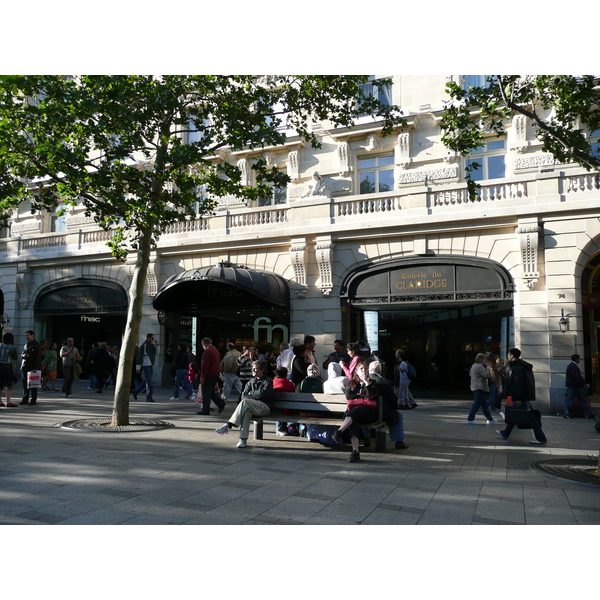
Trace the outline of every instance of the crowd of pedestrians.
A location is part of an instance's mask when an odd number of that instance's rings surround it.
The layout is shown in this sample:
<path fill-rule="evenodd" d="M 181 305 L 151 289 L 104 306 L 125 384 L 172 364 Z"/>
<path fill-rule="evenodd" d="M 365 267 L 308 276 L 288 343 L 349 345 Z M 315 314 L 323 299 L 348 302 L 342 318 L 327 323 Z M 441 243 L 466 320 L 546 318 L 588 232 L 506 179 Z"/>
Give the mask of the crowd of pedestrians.
<path fill-rule="evenodd" d="M 377 400 L 381 399 L 385 424 L 397 449 L 405 449 L 402 411 L 418 407 L 410 390 L 410 384 L 417 374 L 403 350 L 396 350 L 394 367 L 388 380 L 386 366 L 362 339 L 346 344 L 337 338 L 321 367 L 316 363 L 315 336 L 307 335 L 302 338 L 294 337 L 279 346 L 279 352 L 260 353 L 254 344 L 237 349 L 234 339 L 229 342 L 223 357 L 210 338 L 203 338 L 201 355 L 198 359 L 185 342 L 180 342 L 173 362 L 174 392 L 171 400 L 187 399 L 197 402 L 201 408 L 196 414 L 207 416 L 213 410 L 222 413 L 231 394 L 237 395 L 237 406 L 227 423 L 215 431 L 224 435 L 236 426 L 240 428 L 239 448 L 246 447 L 250 417 L 269 415 L 273 392 L 344 394 L 347 400 L 347 409 L 339 426 L 304 425 L 297 422 L 276 422 L 276 435 L 304 435 L 312 440 L 328 444 L 351 442 L 351 463 L 360 460 L 359 439 L 365 447 L 370 445 L 368 425 L 378 419 Z M 64 397 L 72 397 L 73 383 L 81 376 L 83 363 L 90 382 L 87 388 L 101 394 L 111 383 L 115 385 L 118 365 L 118 349 L 103 342 L 93 343 L 85 361 L 71 336 L 63 341 L 60 348 L 56 342 L 38 341 L 32 329 L 25 332 L 25 343 L 19 352 L 12 332 L 4 333 L 0 347 L 0 407 L 38 404 L 38 391 L 58 392 L 57 381 L 62 370 L 63 381 L 60 390 Z M 478 353 L 469 372 L 473 402 L 467 418 L 467 424 L 476 425 L 478 411 L 482 412 L 488 425 L 504 421 L 505 428 L 495 432 L 506 441 L 515 426 L 533 430 L 532 444 L 545 444 L 547 440 L 541 425 L 541 415 L 530 404 L 535 398 L 535 383 L 532 365 L 522 359 L 519 348 L 510 348 L 506 362 L 496 354 Z M 159 346 L 154 334 L 150 333 L 136 350 L 131 389 L 134 399 L 144 391 L 148 402 L 154 402 L 154 368 Z M 566 405 L 564 417 L 572 420 L 574 407 L 578 402 L 585 418 L 596 418 L 585 398 L 590 387 L 583 377 L 579 368 L 580 356 L 574 353 L 566 370 Z M 19 405 L 14 402 L 13 386 L 21 379 L 23 392 Z"/>

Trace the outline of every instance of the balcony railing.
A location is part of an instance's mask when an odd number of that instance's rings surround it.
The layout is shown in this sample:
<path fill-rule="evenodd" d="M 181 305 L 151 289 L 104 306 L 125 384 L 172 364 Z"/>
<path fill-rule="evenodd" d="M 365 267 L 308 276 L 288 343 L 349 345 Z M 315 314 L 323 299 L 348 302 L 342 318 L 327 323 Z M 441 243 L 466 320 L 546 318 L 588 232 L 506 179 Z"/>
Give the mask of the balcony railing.
<path fill-rule="evenodd" d="M 515 183 L 506 183 L 486 185 L 482 185 L 478 190 L 475 198 L 471 198 L 466 188 L 460 189 L 442 191 L 433 193 L 433 207 L 440 207 L 452 205 L 464 205 L 505 200 L 510 199 L 518 199 L 527 197 L 527 186 L 525 182 L 517 182 Z"/>
<path fill-rule="evenodd" d="M 572 192 L 572 193 L 594 191 L 600 190 L 600 176 L 596 173 L 588 173 L 590 174 L 585 174 L 567 177 L 567 184 L 566 189 L 567 193 Z"/>
<path fill-rule="evenodd" d="M 380 195 L 376 194 L 336 197 L 332 201 L 315 203 L 315 212 L 310 210 L 310 201 L 259 207 L 251 207 L 239 205 L 224 207 L 211 216 L 180 221 L 166 227 L 162 235 L 161 245 L 169 246 L 172 242 L 171 235 L 204 240 L 204 231 L 209 235 L 244 234 L 245 229 L 254 228 L 265 235 L 293 232 L 293 225 L 296 218 L 302 227 L 314 227 L 313 220 L 318 223 L 317 228 L 337 223 L 342 225 L 357 217 L 364 219 L 365 223 L 377 223 L 384 228 L 387 224 L 408 222 L 413 218 L 415 209 L 436 219 L 445 220 L 452 209 L 459 206 L 475 208 L 483 203 L 492 203 L 495 210 L 502 212 L 505 206 L 532 204 L 528 198 L 546 197 L 554 208 L 563 210 L 567 207 L 555 199 L 565 195 L 588 201 L 600 192 L 600 175 L 593 173 L 567 174 L 520 176 L 520 180 L 506 180 L 488 181 L 479 188 L 475 198 L 470 198 L 465 183 L 407 188 L 406 193 L 390 192 Z M 77 251 L 96 244 L 100 253 L 104 250 L 99 248 L 112 238 L 114 231 L 101 229 L 79 230 L 73 228 L 65 232 L 44 233 L 32 232 L 0 240 L 0 252 L 3 256 L 23 253 L 61 254 L 63 247 Z M 487 217 L 492 217 L 486 206 Z M 201 236 L 193 235 L 203 231 Z"/>
<path fill-rule="evenodd" d="M 243 212 L 239 212 L 231 213 L 228 217 L 228 224 L 230 229 L 242 227 L 257 226 L 268 224 L 273 224 L 286 223 L 287 219 L 288 208 L 280 208 L 278 209 L 272 208 L 270 209 L 255 209 Z"/>
<path fill-rule="evenodd" d="M 394 212 L 400 210 L 400 196 L 394 196 L 392 197 L 387 197 L 371 199 L 359 199 L 337 202 L 335 204 L 335 213 L 336 217 L 340 217 Z"/>

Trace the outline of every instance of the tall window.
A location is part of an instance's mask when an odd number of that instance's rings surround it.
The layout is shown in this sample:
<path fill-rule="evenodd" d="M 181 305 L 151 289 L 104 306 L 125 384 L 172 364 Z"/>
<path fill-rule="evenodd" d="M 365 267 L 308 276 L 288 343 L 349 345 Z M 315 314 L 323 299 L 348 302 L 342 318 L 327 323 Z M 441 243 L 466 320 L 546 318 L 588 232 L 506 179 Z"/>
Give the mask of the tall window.
<path fill-rule="evenodd" d="M 504 178 L 506 173 L 505 163 L 506 151 L 506 141 L 502 139 L 487 142 L 482 146 L 472 152 L 467 160 L 467 165 L 471 166 L 476 162 L 479 166 L 471 172 L 471 179 L 477 181 L 500 178 Z"/>
<path fill-rule="evenodd" d="M 462 75 L 463 89 L 467 92 L 469 87 L 478 87 L 487 88 L 490 83 L 488 80 L 491 76 L 489 75 Z"/>
<path fill-rule="evenodd" d="M 378 100 L 381 105 L 392 106 L 392 86 L 389 84 L 384 84 L 381 79 L 373 79 L 367 83 L 360 86 L 361 91 L 365 97 L 372 97 Z M 368 113 L 365 113 L 358 116 L 364 116 Z"/>
<path fill-rule="evenodd" d="M 202 129 L 200 130 L 197 129 L 193 119 L 190 117 L 188 120 L 187 130 L 185 134 L 185 143 L 190 144 L 201 141 L 203 138 L 207 137 L 208 133 L 206 129 L 210 127 L 210 119 L 205 118 L 202 122 Z"/>
<path fill-rule="evenodd" d="M 359 159 L 359 184 L 360 194 L 364 194 L 382 192 L 393 191 L 394 187 L 394 155 L 385 155 Z"/>
<path fill-rule="evenodd" d="M 58 205 L 50 216 L 51 232 L 65 232 L 67 229 L 67 219 L 64 205 Z"/>
<path fill-rule="evenodd" d="M 264 196 L 258 200 L 258 206 L 266 206 L 286 204 L 287 202 L 287 188 L 283 186 L 272 186 L 272 193 L 268 196 Z"/>

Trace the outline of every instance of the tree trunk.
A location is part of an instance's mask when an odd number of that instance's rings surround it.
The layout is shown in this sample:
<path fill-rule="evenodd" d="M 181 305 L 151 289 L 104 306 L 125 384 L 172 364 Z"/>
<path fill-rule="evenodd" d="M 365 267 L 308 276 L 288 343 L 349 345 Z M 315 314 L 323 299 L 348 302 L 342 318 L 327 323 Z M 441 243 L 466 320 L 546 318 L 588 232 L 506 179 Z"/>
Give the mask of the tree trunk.
<path fill-rule="evenodd" d="M 147 272 L 149 264 L 152 236 L 152 227 L 140 229 L 139 245 L 129 295 L 129 304 L 126 325 L 119 356 L 119 360 L 111 426 L 123 426 L 129 424 L 129 403 L 133 365 L 135 361 L 135 346 L 137 345 L 143 309 L 143 295 Z"/>

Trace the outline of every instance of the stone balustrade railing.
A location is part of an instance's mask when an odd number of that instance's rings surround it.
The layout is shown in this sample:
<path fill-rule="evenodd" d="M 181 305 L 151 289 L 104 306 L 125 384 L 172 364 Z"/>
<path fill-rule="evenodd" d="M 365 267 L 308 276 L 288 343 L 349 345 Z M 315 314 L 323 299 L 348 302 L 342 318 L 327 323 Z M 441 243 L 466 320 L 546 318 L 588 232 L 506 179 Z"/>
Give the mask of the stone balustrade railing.
<path fill-rule="evenodd" d="M 480 203 L 500 203 L 504 201 L 528 200 L 531 187 L 533 196 L 540 193 L 536 176 L 530 180 L 487 182 L 479 188 L 475 198 L 471 198 L 464 183 L 437 189 L 425 188 L 405 194 L 397 194 L 341 197 L 335 197 L 331 202 L 330 221 L 343 223 L 348 218 L 360 217 L 367 219 L 387 215 L 399 214 L 403 208 L 428 209 L 430 214 L 443 218 L 445 210 L 458 206 L 475 206 Z M 208 217 L 180 221 L 168 226 L 161 235 L 162 243 L 169 243 L 168 236 L 215 231 L 230 233 L 244 228 L 265 226 L 275 230 L 278 225 L 293 222 L 295 218 L 306 220 L 308 202 L 253 208 L 240 205 L 230 206 Z M 42 252 L 65 246 L 75 247 L 81 250 L 92 244 L 105 244 L 115 233 L 111 230 L 106 231 L 101 229 L 87 230 L 79 229 L 65 232 L 46 234 L 34 232 L 0 240 L 0 254 Z M 543 178 L 545 194 L 552 193 L 578 196 L 586 192 L 596 192 L 600 190 L 600 175 L 595 173 L 557 175 Z M 321 215 L 326 214 L 329 209 L 321 203 Z"/>

